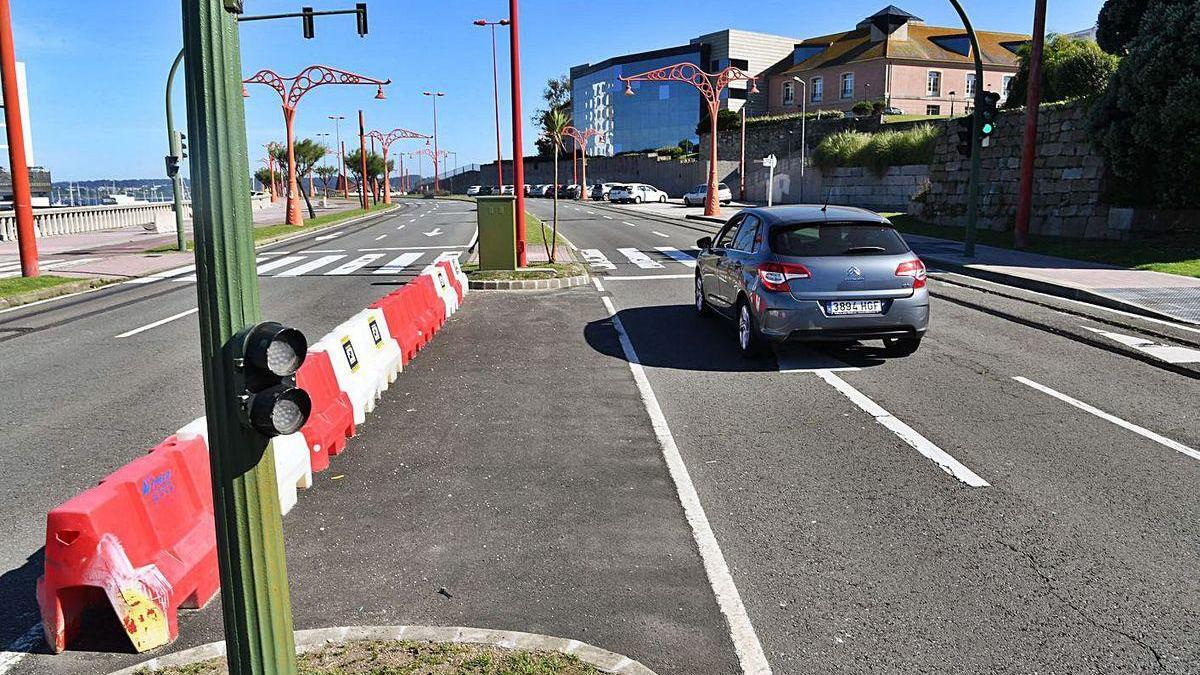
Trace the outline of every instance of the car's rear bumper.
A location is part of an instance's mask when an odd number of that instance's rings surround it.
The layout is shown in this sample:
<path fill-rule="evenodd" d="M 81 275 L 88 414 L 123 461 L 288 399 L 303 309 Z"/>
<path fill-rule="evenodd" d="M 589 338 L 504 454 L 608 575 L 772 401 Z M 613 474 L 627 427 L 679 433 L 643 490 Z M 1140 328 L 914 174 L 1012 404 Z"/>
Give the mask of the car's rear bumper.
<path fill-rule="evenodd" d="M 885 313 L 873 315 L 828 316 L 818 301 L 799 302 L 785 308 L 767 308 L 760 318 L 760 331 L 766 337 L 775 341 L 793 340 L 802 341 L 834 341 L 856 339 L 919 338 L 926 332 L 929 322 L 928 296 L 923 293 L 918 296 L 892 300 Z"/>

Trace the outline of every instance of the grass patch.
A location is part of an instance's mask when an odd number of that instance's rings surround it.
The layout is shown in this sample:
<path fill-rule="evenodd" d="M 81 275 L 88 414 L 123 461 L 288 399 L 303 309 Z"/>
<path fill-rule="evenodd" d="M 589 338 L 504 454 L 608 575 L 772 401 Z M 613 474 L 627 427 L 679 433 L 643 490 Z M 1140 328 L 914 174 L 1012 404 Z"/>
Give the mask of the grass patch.
<path fill-rule="evenodd" d="M 1200 237 L 1190 236 L 1150 239 L 1130 242 L 1039 236 L 1031 236 L 1030 246 L 1026 250 L 1036 253 L 1078 260 L 1110 264 L 1128 268 L 1154 271 L 1200 278 Z M 885 213 L 900 232 L 941 238 L 956 241 L 963 241 L 965 231 L 964 227 L 935 225 L 906 214 Z M 977 231 L 977 243 L 1008 249 L 1014 248 L 1013 233 L 982 229 Z"/>
<path fill-rule="evenodd" d="M 930 164 L 939 131 L 934 125 L 920 125 L 898 131 L 885 130 L 874 134 L 855 131 L 841 131 L 825 137 L 813 151 L 812 162 L 823 170 L 839 167 L 866 167 L 878 174 L 884 173 L 888 167 L 919 164 Z"/>
<path fill-rule="evenodd" d="M 602 672 L 583 662 L 577 657 L 556 652 L 511 650 L 483 645 L 398 641 L 363 641 L 333 645 L 299 656 L 299 675 L 596 675 Z M 162 675 L 228 675 L 225 659 L 215 659 L 198 664 L 156 670 L 142 669 L 138 673 Z"/>
<path fill-rule="evenodd" d="M 477 263 L 470 263 L 462 266 L 464 272 L 470 280 L 490 281 L 495 280 L 528 280 L 575 277 L 585 275 L 586 271 L 582 264 L 574 263 L 536 263 L 529 265 L 527 269 L 518 271 L 494 270 L 480 271 Z M 536 269 L 541 271 L 531 271 Z"/>
<path fill-rule="evenodd" d="M 361 209 L 355 209 L 334 213 L 324 214 L 313 219 L 306 220 L 303 225 L 297 226 L 285 224 L 269 225 L 254 228 L 254 241 L 258 242 L 268 239 L 306 232 L 311 230 L 328 226 L 389 208 L 394 205 L 386 205 L 381 202 L 365 210 Z M 172 243 L 148 249 L 143 253 L 166 253 L 179 251 L 177 245 Z M 194 241 L 189 240 L 187 245 L 188 250 L 194 250 Z"/>
<path fill-rule="evenodd" d="M 526 212 L 526 241 L 527 249 L 534 246 L 544 247 L 547 242 L 552 241 L 552 223 L 546 223 L 531 213 Z M 558 247 L 565 246 L 565 240 L 560 234 L 557 238 Z"/>
<path fill-rule="evenodd" d="M 74 282 L 78 282 L 84 279 L 48 275 L 30 278 L 22 277 L 14 277 L 0 280 L 0 298 L 5 298 Z"/>

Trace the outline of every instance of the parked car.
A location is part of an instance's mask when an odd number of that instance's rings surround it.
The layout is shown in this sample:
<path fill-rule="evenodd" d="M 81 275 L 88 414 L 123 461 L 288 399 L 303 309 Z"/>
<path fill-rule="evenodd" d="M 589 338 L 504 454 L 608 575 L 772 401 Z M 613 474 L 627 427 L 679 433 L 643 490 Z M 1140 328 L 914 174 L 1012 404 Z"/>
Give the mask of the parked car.
<path fill-rule="evenodd" d="M 696 206 L 703 205 L 706 199 L 708 184 L 700 184 L 684 195 L 683 200 L 685 206 Z M 732 193 L 730 188 L 724 183 L 719 183 L 717 192 L 718 200 L 721 204 L 729 204 L 732 200 Z"/>
<path fill-rule="evenodd" d="M 501 187 L 500 194 L 503 195 L 514 195 L 514 187 L 511 185 L 505 185 Z"/>
<path fill-rule="evenodd" d="M 535 186 L 534 193 L 535 196 L 544 197 L 553 197 L 554 186 L 551 184 L 543 184 L 541 185 Z"/>
<path fill-rule="evenodd" d="M 608 182 L 594 184 L 591 188 L 589 194 L 590 199 L 601 201 L 608 199 L 612 188 L 618 184 L 609 182 Z"/>
<path fill-rule="evenodd" d="M 883 115 L 901 115 L 905 114 L 903 110 L 895 107 L 886 107 L 883 111 Z"/>
<path fill-rule="evenodd" d="M 530 196 L 532 192 L 532 186 L 528 184 L 523 184 L 523 194 L 526 196 Z"/>
<path fill-rule="evenodd" d="M 466 195 L 471 196 L 477 196 L 481 195 L 483 190 L 483 186 L 477 185 L 473 185 L 468 187 Z"/>
<path fill-rule="evenodd" d="M 558 195 L 559 198 L 577 199 L 580 192 L 580 187 L 576 184 L 565 184 L 559 186 Z"/>
<path fill-rule="evenodd" d="M 617 185 L 609 192 L 609 200 L 615 203 L 632 203 L 655 202 L 665 203 L 668 199 L 668 194 L 652 185 L 637 183 L 635 184 Z"/>
<path fill-rule="evenodd" d="M 715 313 L 736 323 L 738 350 L 751 356 L 769 344 L 788 340 L 845 342 L 863 339 L 882 339 L 888 356 L 906 356 L 916 351 L 929 325 L 929 299 L 924 265 L 886 218 L 866 210 L 848 207 L 806 205 L 747 209 L 732 217 L 716 236 L 700 238 L 695 281 L 695 308 L 700 314 Z"/>

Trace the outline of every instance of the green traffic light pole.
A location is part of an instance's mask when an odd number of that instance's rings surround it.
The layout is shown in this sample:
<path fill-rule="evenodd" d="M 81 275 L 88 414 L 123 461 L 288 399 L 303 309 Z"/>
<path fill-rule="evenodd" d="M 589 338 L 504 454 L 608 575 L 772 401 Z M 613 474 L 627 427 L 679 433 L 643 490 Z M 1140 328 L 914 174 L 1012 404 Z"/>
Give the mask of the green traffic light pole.
<path fill-rule="evenodd" d="M 166 113 L 168 140 L 168 154 L 177 158 L 176 162 L 182 159 L 182 149 L 176 136 L 173 113 L 171 92 L 175 75 L 184 57 L 184 52 L 182 48 L 172 64 L 168 77 L 166 88 Z M 173 204 L 176 226 L 178 251 L 185 252 L 187 248 L 183 211 L 183 178 L 177 169 L 175 175 L 171 176 L 173 192 Z"/>
<path fill-rule="evenodd" d="M 976 82 L 975 89 L 976 103 L 972 111 L 971 163 L 968 190 L 967 219 L 964 241 L 964 256 L 975 257 L 975 250 L 979 194 L 981 175 L 981 128 L 978 102 L 980 93 L 984 85 L 982 61 L 976 34 L 967 15 L 958 0 L 949 0 L 961 18 L 969 39 L 974 60 Z"/>
<path fill-rule="evenodd" d="M 297 673 L 295 647 L 273 452 L 267 440 L 242 422 L 237 334 L 260 320 L 260 306 L 254 252 L 248 173 L 249 168 L 238 31 L 234 13 L 242 6 L 240 0 L 182 0 L 185 78 L 191 146 L 190 167 L 193 186 L 193 215 L 203 381 L 208 425 L 223 613 L 229 668 L 232 675 L 288 675 Z"/>

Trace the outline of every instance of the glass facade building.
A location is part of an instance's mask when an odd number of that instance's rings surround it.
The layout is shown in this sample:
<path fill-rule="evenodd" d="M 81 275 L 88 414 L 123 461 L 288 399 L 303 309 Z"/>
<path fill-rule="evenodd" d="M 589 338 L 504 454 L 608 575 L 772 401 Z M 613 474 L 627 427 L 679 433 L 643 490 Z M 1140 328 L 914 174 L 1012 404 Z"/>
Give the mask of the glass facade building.
<path fill-rule="evenodd" d="M 614 58 L 598 64 L 580 66 L 571 69 L 573 122 L 579 129 L 593 128 L 602 133 L 603 137 L 592 137 L 587 150 L 590 155 L 610 156 L 624 152 L 647 150 L 676 145 L 684 140 L 698 142 L 696 127 L 701 117 L 701 95 L 692 85 L 682 82 L 631 82 L 635 96 L 624 96 L 625 87 L 618 77 L 634 75 L 662 67 L 685 62 L 700 66 L 708 63 L 707 45 L 693 44 L 687 46 Z"/>

